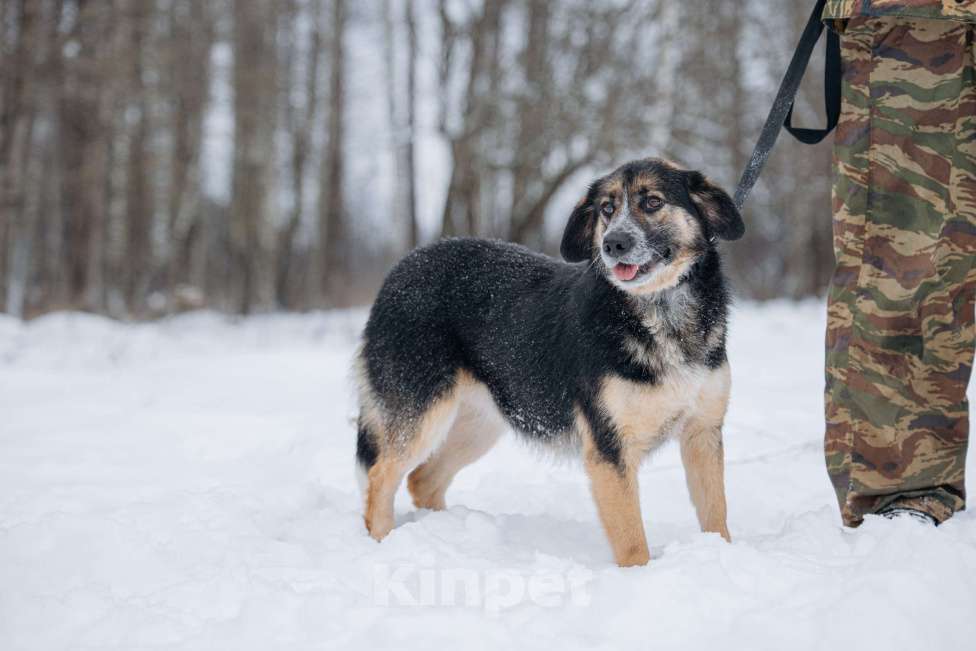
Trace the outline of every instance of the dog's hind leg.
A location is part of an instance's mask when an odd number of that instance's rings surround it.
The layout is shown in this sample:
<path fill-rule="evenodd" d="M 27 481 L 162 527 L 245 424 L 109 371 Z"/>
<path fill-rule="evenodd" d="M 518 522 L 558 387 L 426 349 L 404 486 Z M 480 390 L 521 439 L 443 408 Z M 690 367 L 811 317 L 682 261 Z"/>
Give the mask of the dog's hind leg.
<path fill-rule="evenodd" d="M 684 465 L 689 493 L 696 510 L 702 531 L 718 533 L 726 540 L 730 540 L 727 524 L 727 512 L 724 481 L 724 455 L 721 429 L 727 405 L 729 386 L 728 366 L 724 366 L 716 371 L 711 381 L 703 388 L 699 410 L 686 424 L 680 438 L 681 457 Z"/>
<path fill-rule="evenodd" d="M 435 400 L 419 418 L 415 419 L 401 431 L 394 432 L 386 431 L 376 437 L 381 443 L 374 463 L 368 470 L 364 519 L 370 535 L 377 540 L 384 538 L 394 526 L 394 500 L 396 492 L 405 474 L 439 445 L 450 428 L 457 413 L 456 391 L 453 387 L 447 394 Z"/>
<path fill-rule="evenodd" d="M 445 494 L 454 477 L 461 469 L 479 459 L 493 447 L 507 426 L 500 414 L 492 413 L 493 405 L 487 409 L 481 404 L 469 402 L 462 398 L 457 417 L 444 442 L 427 460 L 411 472 L 408 478 L 408 487 L 416 507 L 437 510 L 445 509 Z"/>

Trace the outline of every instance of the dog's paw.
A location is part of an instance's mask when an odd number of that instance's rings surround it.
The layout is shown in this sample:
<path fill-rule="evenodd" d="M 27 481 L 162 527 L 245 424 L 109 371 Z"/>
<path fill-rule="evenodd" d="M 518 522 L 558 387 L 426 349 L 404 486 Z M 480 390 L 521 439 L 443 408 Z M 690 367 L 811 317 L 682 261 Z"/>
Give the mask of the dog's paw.
<path fill-rule="evenodd" d="M 372 522 L 368 519 L 365 519 L 366 528 L 371 537 L 378 542 L 387 536 L 393 527 L 393 522 Z"/>
<path fill-rule="evenodd" d="M 442 510 L 446 509 L 445 496 L 445 491 L 439 486 L 425 477 L 420 473 L 415 471 L 408 476 L 407 481 L 408 489 L 415 507 L 419 509 Z"/>
<path fill-rule="evenodd" d="M 649 552 L 646 548 L 640 549 L 636 548 L 631 550 L 628 550 L 617 558 L 617 565 L 621 567 L 630 567 L 646 565 L 650 559 Z"/>

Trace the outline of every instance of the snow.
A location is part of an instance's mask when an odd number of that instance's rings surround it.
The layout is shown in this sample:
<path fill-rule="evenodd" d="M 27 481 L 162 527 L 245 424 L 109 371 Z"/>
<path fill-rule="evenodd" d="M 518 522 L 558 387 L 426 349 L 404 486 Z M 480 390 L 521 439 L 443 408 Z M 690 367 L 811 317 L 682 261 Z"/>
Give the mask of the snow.
<path fill-rule="evenodd" d="M 641 499 L 653 557 L 648 567 L 621 569 L 614 566 L 579 464 L 549 459 L 509 439 L 459 476 L 449 493 L 447 512 L 414 512 L 403 489 L 397 499 L 397 527 L 382 544 L 368 538 L 361 521 L 361 500 L 354 474 L 353 408 L 348 369 L 365 312 L 262 316 L 236 320 L 200 312 L 153 324 L 131 325 L 78 314 L 56 314 L 25 324 L 0 316 L 0 649 L 432 649 L 606 649 L 639 648 L 850 649 L 971 648 L 976 634 L 976 513 L 963 513 L 936 530 L 910 521 L 871 518 L 857 531 L 841 528 L 821 455 L 823 308 L 817 303 L 738 304 L 731 323 L 732 403 L 725 432 L 731 545 L 698 531 L 675 447 L 664 448 L 641 471 Z"/>

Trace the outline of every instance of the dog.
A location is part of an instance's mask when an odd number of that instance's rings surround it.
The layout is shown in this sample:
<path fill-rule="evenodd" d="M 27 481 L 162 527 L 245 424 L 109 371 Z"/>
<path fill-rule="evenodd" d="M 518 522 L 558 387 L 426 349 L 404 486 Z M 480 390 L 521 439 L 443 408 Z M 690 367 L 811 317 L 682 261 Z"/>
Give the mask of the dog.
<path fill-rule="evenodd" d="M 650 559 L 639 504 L 637 470 L 645 456 L 670 437 L 678 438 L 689 491 L 702 529 L 730 539 L 726 521 L 722 428 L 731 383 L 725 344 L 729 295 L 715 240 L 737 240 L 744 232 L 743 220 L 729 195 L 700 174 L 659 159 L 643 159 L 626 164 L 592 183 L 571 214 L 561 242 L 562 262 L 511 243 L 468 238 L 448 239 L 411 252 L 390 271 L 372 307 L 356 359 L 359 400 L 357 460 L 365 486 L 365 523 L 371 537 L 382 540 L 394 526 L 394 495 L 404 476 L 416 508 L 445 509 L 445 493 L 457 471 L 483 456 L 508 429 L 530 441 L 579 451 L 614 558 L 620 566 L 643 565 Z"/>

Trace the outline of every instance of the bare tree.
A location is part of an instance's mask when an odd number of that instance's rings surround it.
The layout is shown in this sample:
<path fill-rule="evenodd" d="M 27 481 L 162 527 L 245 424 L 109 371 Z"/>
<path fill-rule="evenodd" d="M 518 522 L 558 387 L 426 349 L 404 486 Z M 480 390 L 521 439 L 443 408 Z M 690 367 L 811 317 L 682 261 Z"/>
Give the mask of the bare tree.
<path fill-rule="evenodd" d="M 34 78 L 38 85 L 37 120 L 46 126 L 46 134 L 35 138 L 33 170 L 31 175 L 35 182 L 29 191 L 35 199 L 27 217 L 35 222 L 32 240 L 26 247 L 30 251 L 32 290 L 26 299 L 25 316 L 62 306 L 67 275 L 65 263 L 66 227 L 62 201 L 64 169 L 59 124 L 61 109 L 60 102 L 65 82 L 63 49 L 66 41 L 61 27 L 64 23 L 65 4 L 64 0 L 53 0 L 45 5 L 44 24 L 40 34 L 38 51 L 43 53 L 38 73 Z"/>
<path fill-rule="evenodd" d="M 385 0 L 383 8 L 384 61 L 387 78 L 387 112 L 392 136 L 395 173 L 395 185 L 393 215 L 406 223 L 406 247 L 411 250 L 419 243 L 419 226 L 417 214 L 415 155 L 416 121 L 416 71 L 418 51 L 417 32 L 414 2 L 403 2 L 403 22 L 406 33 L 407 51 L 405 66 L 405 88 L 402 92 L 398 80 L 398 55 L 393 0 Z"/>
<path fill-rule="evenodd" d="M 63 66 L 63 86 L 60 102 L 59 120 L 62 169 L 62 209 L 66 227 L 64 251 L 66 274 L 63 303 L 79 308 L 100 311 L 105 309 L 104 256 L 106 242 L 105 219 L 108 202 L 106 181 L 109 168 L 109 137 L 108 126 L 113 99 L 118 31 L 116 4 L 111 1 L 73 0 L 74 20 L 65 38 L 75 55 L 65 59 Z"/>
<path fill-rule="evenodd" d="M 659 55 L 645 47 L 647 29 L 658 17 L 658 2 L 602 6 L 587 3 L 567 6 L 559 18 L 567 27 L 560 33 L 552 35 L 550 4 L 530 1 L 522 69 L 526 81 L 515 118 L 519 128 L 512 163 L 513 186 L 510 227 L 506 234 L 512 240 L 544 246 L 541 232 L 547 207 L 563 184 L 584 167 L 593 164 L 612 164 L 621 151 L 629 149 L 636 138 L 646 139 L 648 107 L 657 85 L 650 71 Z M 580 32 L 588 35 L 584 41 L 576 37 Z M 601 31 L 614 37 L 603 38 Z"/>
<path fill-rule="evenodd" d="M 344 149 L 346 101 L 345 61 L 346 5 L 344 0 L 332 0 L 331 23 L 332 27 L 328 52 L 330 73 L 329 82 L 329 108 L 326 121 L 326 145 L 322 167 L 319 200 L 319 285 L 322 299 L 331 304 L 341 304 L 346 300 L 342 277 L 347 261 L 346 250 L 346 228 L 344 184 L 345 153 Z"/>
<path fill-rule="evenodd" d="M 205 287 L 205 252 L 201 218 L 202 206 L 200 168 L 204 121 L 210 98 L 210 55 L 216 36 L 212 4 L 190 0 L 174 0 L 169 16 L 165 58 L 168 75 L 167 99 L 172 152 L 168 192 L 168 203 L 166 280 L 168 307 L 171 312 L 178 308 L 177 289 L 180 282 L 186 282 L 199 291 Z"/>
<path fill-rule="evenodd" d="M 545 2 L 529 2 L 523 50 L 521 54 L 524 81 L 516 102 L 519 119 L 516 126 L 515 146 L 512 162 L 512 177 L 511 212 L 513 220 L 512 236 L 519 241 L 524 241 L 531 230 L 538 229 L 543 217 L 540 210 L 529 216 L 524 207 L 535 172 L 541 168 L 547 152 L 546 135 L 546 125 L 547 113 L 552 104 L 549 58 L 550 54 L 550 27 L 551 17 L 550 4 Z"/>
<path fill-rule="evenodd" d="M 233 298 L 237 310 L 246 314 L 255 309 L 269 309 L 272 303 L 273 285 L 270 262 L 269 212 L 271 208 L 275 118 L 276 114 L 277 72 L 275 40 L 277 22 L 278 0 L 234 0 L 234 67 L 233 71 L 234 107 L 234 151 L 231 214 L 232 223 L 231 234 L 235 288 Z"/>
<path fill-rule="evenodd" d="M 285 14 L 283 69 L 289 80 L 283 93 L 285 130 L 288 134 L 290 147 L 289 171 L 291 182 L 292 207 L 285 226 L 279 233 L 276 254 L 277 263 L 276 292 L 279 304 L 287 308 L 299 307 L 302 303 L 301 295 L 305 287 L 305 279 L 297 262 L 296 237 L 304 217 L 306 178 L 308 172 L 315 121 L 317 114 L 320 61 L 322 54 L 322 0 L 311 0 L 305 8 L 295 0 L 289 0 Z M 309 23 L 309 36 L 304 55 L 294 46 L 298 41 L 296 30 L 299 22 Z M 303 92 L 298 100 L 286 89 L 296 84 Z"/>
<path fill-rule="evenodd" d="M 406 27 L 408 48 L 407 65 L 406 110 L 405 139 L 403 157 L 404 170 L 403 175 L 406 185 L 407 220 L 409 225 L 407 246 L 412 249 L 419 244 L 419 224 L 417 210 L 417 185 L 415 144 L 417 131 L 416 105 L 417 89 L 416 73 L 418 56 L 418 37 L 414 3 L 409 1 L 404 4 L 404 22 Z"/>
<path fill-rule="evenodd" d="M 2 26 L 10 25 L 11 42 L 0 51 L 0 91 L 0 202 L 0 290 L 6 289 L 5 304 L 7 312 L 20 317 L 24 310 L 30 262 L 28 240 L 31 227 L 25 211 L 25 181 L 35 120 L 33 74 L 36 70 L 32 53 L 40 41 L 41 22 L 37 3 L 21 1 L 3 3 Z"/>
<path fill-rule="evenodd" d="M 441 0 L 439 7 L 441 29 L 447 44 L 443 50 L 441 69 L 441 132 L 450 144 L 452 159 L 451 175 L 442 218 L 442 231 L 444 235 L 480 234 L 482 224 L 482 179 L 479 173 L 483 153 L 478 145 L 496 114 L 491 95 L 492 75 L 500 52 L 497 46 L 503 14 L 508 4 L 505 0 L 485 2 L 478 13 L 463 23 L 457 23 L 451 17 L 445 1 Z M 452 86 L 458 83 L 455 76 L 462 73 L 466 79 L 465 91 L 459 101 L 457 125 L 450 124 Z M 466 68 L 458 68 L 454 56 L 456 49 L 452 43 L 460 38 L 467 41 L 470 49 Z"/>
<path fill-rule="evenodd" d="M 129 101 L 123 106 L 132 125 L 128 151 L 126 208 L 125 297 L 130 310 L 137 315 L 143 313 L 153 267 L 151 233 L 154 216 L 152 173 L 152 155 L 150 137 L 152 130 L 149 90 L 146 85 L 144 59 L 147 53 L 147 43 L 152 17 L 149 4 L 137 2 L 129 6 L 125 23 L 129 28 L 129 47 L 131 66 L 128 93 Z"/>
<path fill-rule="evenodd" d="M 452 174 L 444 210 L 443 227 L 444 234 L 491 234 L 544 247 L 542 232 L 547 209 L 559 189 L 586 165 L 611 163 L 638 138 L 646 138 L 648 105 L 654 99 L 654 63 L 658 55 L 647 46 L 646 28 L 654 22 L 660 6 L 657 2 L 616 4 L 578 3 L 557 4 L 526 0 L 520 3 L 484 3 L 481 13 L 460 21 L 443 2 L 438 9 L 444 43 L 441 66 L 441 129 L 452 146 Z M 526 27 L 517 57 L 509 58 L 499 44 L 500 30 L 507 9 Z M 458 61 L 457 52 L 469 50 L 465 66 Z M 456 92 L 463 82 L 466 92 Z"/>

